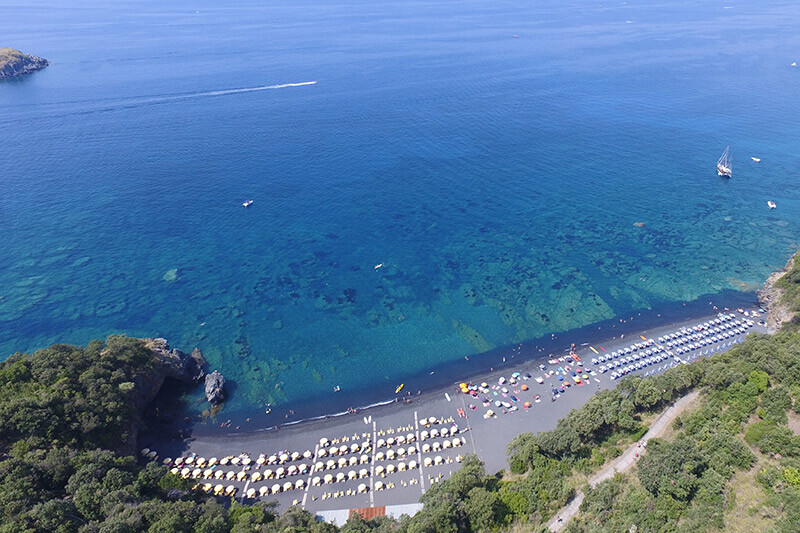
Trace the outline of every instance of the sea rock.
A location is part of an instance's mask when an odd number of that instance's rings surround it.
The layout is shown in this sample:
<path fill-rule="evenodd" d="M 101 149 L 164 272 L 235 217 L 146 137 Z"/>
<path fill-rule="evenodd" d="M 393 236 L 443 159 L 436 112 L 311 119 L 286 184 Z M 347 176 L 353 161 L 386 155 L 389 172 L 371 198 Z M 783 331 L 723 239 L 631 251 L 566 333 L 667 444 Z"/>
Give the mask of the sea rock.
<path fill-rule="evenodd" d="M 766 281 L 763 288 L 757 291 L 758 298 L 761 306 L 767 310 L 767 327 L 770 332 L 778 331 L 783 323 L 792 320 L 794 313 L 789 305 L 781 301 L 784 291 L 775 283 L 781 278 L 790 270 L 792 269 L 800 252 L 791 257 L 783 269 L 770 275 Z"/>
<path fill-rule="evenodd" d="M 167 271 L 164 275 L 162 279 L 167 282 L 169 283 L 173 283 L 179 280 L 178 272 L 178 268 L 174 268 Z"/>
<path fill-rule="evenodd" d="M 205 377 L 205 393 L 208 401 L 213 405 L 221 403 L 224 400 L 225 396 L 224 386 L 225 382 L 224 378 L 220 372 L 215 371 Z"/>
<path fill-rule="evenodd" d="M 11 48 L 0 48 L 0 79 L 8 78 L 28 74 L 40 70 L 48 66 L 49 62 L 45 59 L 40 57 L 28 55 Z"/>

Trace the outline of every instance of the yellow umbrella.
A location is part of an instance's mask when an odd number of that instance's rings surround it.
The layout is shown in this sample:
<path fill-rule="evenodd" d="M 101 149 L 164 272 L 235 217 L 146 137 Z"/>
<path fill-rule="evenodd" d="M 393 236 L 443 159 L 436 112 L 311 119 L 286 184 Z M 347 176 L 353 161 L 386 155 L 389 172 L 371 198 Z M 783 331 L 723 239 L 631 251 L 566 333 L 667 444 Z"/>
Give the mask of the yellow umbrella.
<path fill-rule="evenodd" d="M 247 490 L 246 495 L 247 498 L 254 498 L 256 495 L 256 489 L 251 487 Z"/>
<path fill-rule="evenodd" d="M 216 484 L 214 488 L 214 494 L 217 495 L 221 494 L 224 490 L 224 486 L 221 484 Z"/>

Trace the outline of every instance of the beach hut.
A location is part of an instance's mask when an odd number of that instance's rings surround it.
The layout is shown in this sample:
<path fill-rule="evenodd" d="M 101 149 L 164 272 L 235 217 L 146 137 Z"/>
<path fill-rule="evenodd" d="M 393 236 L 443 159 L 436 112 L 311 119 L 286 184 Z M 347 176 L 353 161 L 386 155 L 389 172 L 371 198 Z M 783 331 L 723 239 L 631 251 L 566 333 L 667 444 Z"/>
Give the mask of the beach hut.
<path fill-rule="evenodd" d="M 366 455 L 361 455 L 360 460 L 360 464 L 367 464 L 370 462 L 370 458 L 369 456 L 365 454 Z"/>
<path fill-rule="evenodd" d="M 416 448 L 413 446 L 409 446 L 406 450 L 407 455 L 412 455 L 416 453 Z"/>
<path fill-rule="evenodd" d="M 384 471 L 385 470 L 383 466 L 380 465 L 375 468 L 375 473 L 379 475 L 381 475 Z"/>
<path fill-rule="evenodd" d="M 415 434 L 413 433 L 408 433 L 406 436 L 406 442 L 412 442 L 416 440 Z"/>
<path fill-rule="evenodd" d="M 357 490 L 358 493 L 365 493 L 367 492 L 367 488 L 366 484 L 362 484 L 364 483 L 358 485 Z"/>
<path fill-rule="evenodd" d="M 284 477 L 286 471 L 285 470 L 283 467 L 278 467 L 275 473 L 276 478 L 280 478 Z"/>
<path fill-rule="evenodd" d="M 314 476 L 311 482 L 313 486 L 319 486 L 321 482 L 321 478 L 318 476 Z"/>
<path fill-rule="evenodd" d="M 426 443 L 422 445 L 422 453 L 429 453 L 431 449 L 431 448 L 430 444 Z"/>
<path fill-rule="evenodd" d="M 387 473 L 389 473 L 390 474 L 395 472 L 396 468 L 394 464 L 388 464 L 386 468 Z"/>
<path fill-rule="evenodd" d="M 293 462 L 294 461 L 298 460 L 301 456 L 301 454 L 300 453 L 295 451 L 290 454 L 290 458 Z"/>
<path fill-rule="evenodd" d="M 348 461 L 346 458 L 342 457 L 343 458 L 339 458 L 338 463 L 338 467 L 341 468 L 345 467 L 348 465 Z"/>
<path fill-rule="evenodd" d="M 336 468 L 336 461 L 332 460 L 328 460 L 326 463 L 326 469 L 332 469 Z"/>
<path fill-rule="evenodd" d="M 359 478 L 364 478 L 368 477 L 369 473 L 370 472 L 366 469 L 363 469 L 363 468 L 359 470 Z"/>
<path fill-rule="evenodd" d="M 226 481 L 227 480 L 231 480 L 235 479 L 236 475 L 236 472 L 234 471 L 228 471 L 225 476 Z"/>
<path fill-rule="evenodd" d="M 229 496 L 233 496 L 236 492 L 237 491 L 236 487 L 232 485 L 228 485 L 225 490 L 225 494 Z"/>
<path fill-rule="evenodd" d="M 416 461 L 415 460 L 411 460 L 408 464 L 408 469 L 411 470 L 415 469 L 418 466 Z"/>
<path fill-rule="evenodd" d="M 442 464 L 443 460 L 441 456 L 437 455 L 434 459 L 434 463 L 435 465 L 439 465 Z"/>
<path fill-rule="evenodd" d="M 307 450 L 303 452 L 303 456 L 305 459 L 309 459 L 312 458 L 313 454 L 310 450 Z"/>
<path fill-rule="evenodd" d="M 379 481 L 378 481 L 374 483 L 375 490 L 381 490 L 385 487 L 384 486 L 383 482 Z"/>
<path fill-rule="evenodd" d="M 353 466 L 358 464 L 359 459 L 355 456 L 351 456 L 348 462 L 349 466 Z"/>
<path fill-rule="evenodd" d="M 333 475 L 331 474 L 326 474 L 323 479 L 324 483 L 332 483 L 334 479 Z"/>
<path fill-rule="evenodd" d="M 280 492 L 281 490 L 281 485 L 277 483 L 274 483 L 271 488 L 271 492 L 272 494 L 276 494 Z"/>
<path fill-rule="evenodd" d="M 242 470 L 237 473 L 236 477 L 238 481 L 242 481 L 247 477 L 247 473 L 246 472 Z"/>
<path fill-rule="evenodd" d="M 295 483 L 295 488 L 297 489 L 301 489 L 304 487 L 305 483 L 303 479 L 298 479 Z"/>
<path fill-rule="evenodd" d="M 282 491 L 287 492 L 292 490 L 294 486 L 292 482 L 288 481 L 284 483 L 282 487 Z"/>
<path fill-rule="evenodd" d="M 246 497 L 251 499 L 255 497 L 256 495 L 256 489 L 251 487 L 246 491 Z"/>
<path fill-rule="evenodd" d="M 269 487 L 266 485 L 262 486 L 258 489 L 259 496 L 264 497 L 262 496 L 266 496 L 269 492 Z"/>
<path fill-rule="evenodd" d="M 272 469 L 265 469 L 263 475 L 264 479 L 272 479 L 274 476 L 274 471 L 273 473 Z"/>
<path fill-rule="evenodd" d="M 341 482 L 345 480 L 346 479 L 346 475 L 342 472 L 338 472 L 336 475 L 336 482 Z"/>
<path fill-rule="evenodd" d="M 427 430 L 423 430 L 420 434 L 420 438 L 423 442 L 424 441 L 429 437 L 429 433 Z"/>
<path fill-rule="evenodd" d="M 357 475 L 357 474 L 354 470 L 350 470 L 347 475 L 347 477 L 349 480 L 356 479 Z"/>
<path fill-rule="evenodd" d="M 221 470 L 216 470 L 214 473 L 214 478 L 218 480 L 223 479 L 225 474 L 225 472 Z"/>
<path fill-rule="evenodd" d="M 397 466 L 399 472 L 400 471 L 405 471 L 407 466 L 405 462 L 401 461 L 402 462 L 399 462 Z"/>
<path fill-rule="evenodd" d="M 353 443 L 350 447 L 350 451 L 351 453 L 355 453 L 359 451 L 360 447 L 358 443 Z"/>
<path fill-rule="evenodd" d="M 429 457 L 425 457 L 423 460 L 423 465 L 427 467 L 431 466 L 432 462 L 432 459 Z"/>

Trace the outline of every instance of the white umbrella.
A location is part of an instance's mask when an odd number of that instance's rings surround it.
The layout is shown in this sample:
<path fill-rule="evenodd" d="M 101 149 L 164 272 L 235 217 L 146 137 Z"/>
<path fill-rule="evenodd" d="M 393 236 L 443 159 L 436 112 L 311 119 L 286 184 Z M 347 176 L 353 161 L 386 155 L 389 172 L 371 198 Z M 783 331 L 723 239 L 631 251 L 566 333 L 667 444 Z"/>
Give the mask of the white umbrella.
<path fill-rule="evenodd" d="M 394 472 L 396 468 L 394 464 L 389 464 L 386 469 L 388 473 L 392 473 Z"/>
<path fill-rule="evenodd" d="M 406 463 L 402 461 L 400 462 L 399 462 L 397 466 L 399 471 L 405 471 L 406 469 Z"/>
<path fill-rule="evenodd" d="M 342 472 L 338 472 L 336 475 L 336 481 L 339 482 L 344 481 L 346 477 L 344 473 Z"/>
<path fill-rule="evenodd" d="M 347 475 L 348 479 L 354 479 L 357 477 L 357 473 L 353 470 L 350 470 Z"/>
<path fill-rule="evenodd" d="M 443 463 L 441 462 L 443 461 L 441 456 L 437 455 L 434 460 L 434 464 L 438 465 Z"/>
<path fill-rule="evenodd" d="M 276 494 L 280 492 L 281 488 L 281 485 L 276 483 L 277 484 L 273 484 L 271 488 L 271 492 L 272 494 Z"/>
<path fill-rule="evenodd" d="M 350 466 L 357 465 L 359 460 L 358 461 L 358 457 L 354 456 L 351 456 L 348 462 Z"/>
<path fill-rule="evenodd" d="M 238 465 L 240 463 L 241 459 L 239 457 L 235 457 L 231 459 L 231 463 L 234 465 Z"/>
<path fill-rule="evenodd" d="M 345 445 L 341 445 L 339 448 L 339 453 L 340 455 L 347 454 L 349 450 L 347 446 Z"/>
<path fill-rule="evenodd" d="M 397 443 L 400 444 L 404 444 L 406 440 L 406 437 L 402 435 L 398 435 L 398 436 L 396 439 Z"/>
<path fill-rule="evenodd" d="M 448 428 L 445 427 L 440 430 L 440 433 L 442 437 L 446 437 L 449 433 L 449 432 Z"/>
<path fill-rule="evenodd" d="M 421 440 L 425 440 L 429 437 L 429 433 L 427 430 L 423 430 L 420 435 Z"/>
<path fill-rule="evenodd" d="M 396 454 L 394 450 L 390 449 L 386 452 L 386 455 L 387 459 L 392 459 L 394 458 Z"/>
<path fill-rule="evenodd" d="M 174 467 L 170 469 L 170 472 L 175 475 L 179 475 L 180 471 L 181 470 L 177 467 Z"/>
<path fill-rule="evenodd" d="M 305 483 L 303 479 L 298 479 L 295 484 L 295 488 L 299 489 L 303 488 Z"/>
<path fill-rule="evenodd" d="M 323 480 L 325 483 L 329 483 L 333 482 L 333 475 L 329 474 L 326 474 L 323 479 Z"/>
<path fill-rule="evenodd" d="M 406 441 L 409 442 L 413 442 L 415 439 L 415 434 L 411 433 L 408 433 L 406 437 Z"/>
<path fill-rule="evenodd" d="M 192 465 L 195 459 L 195 457 L 194 456 L 190 456 L 186 458 L 184 462 L 187 464 Z"/>
<path fill-rule="evenodd" d="M 288 474 L 291 475 L 295 475 L 297 472 L 297 466 L 293 465 L 290 465 L 287 470 Z"/>
<path fill-rule="evenodd" d="M 233 471 L 228 471 L 225 476 L 227 480 L 232 480 L 236 477 L 236 473 Z"/>
<path fill-rule="evenodd" d="M 261 454 L 256 461 L 256 464 L 260 466 L 264 464 L 266 461 L 266 457 L 262 454 Z"/>
<path fill-rule="evenodd" d="M 359 484 L 357 490 L 358 493 L 363 493 L 367 492 L 367 487 L 366 485 L 362 483 L 363 484 Z"/>
<path fill-rule="evenodd" d="M 225 492 L 226 495 L 232 495 L 236 493 L 236 487 L 232 485 L 230 485 L 226 487 Z"/>
<path fill-rule="evenodd" d="M 290 456 L 291 460 L 294 461 L 298 460 L 301 456 L 301 454 L 300 453 L 295 451 L 296 452 L 292 452 Z"/>
<path fill-rule="evenodd" d="M 318 456 L 320 457 L 324 457 L 327 456 L 327 450 L 324 448 L 320 448 L 318 452 Z"/>
<path fill-rule="evenodd" d="M 404 448 L 400 447 L 399 449 L 398 447 L 397 454 L 399 456 L 405 456 L 406 451 Z"/>
<path fill-rule="evenodd" d="M 262 496 L 262 497 L 268 494 L 269 490 L 269 487 L 265 485 L 261 487 L 260 487 L 258 491 L 260 496 Z"/>
<path fill-rule="evenodd" d="M 248 457 L 244 457 L 241 461 L 243 465 L 248 465 L 251 463 L 251 459 Z"/>
<path fill-rule="evenodd" d="M 338 466 L 341 468 L 347 466 L 348 462 L 349 461 L 345 458 L 343 457 L 338 460 Z"/>
<path fill-rule="evenodd" d="M 315 476 L 312 480 L 312 485 L 317 486 L 319 486 L 321 482 L 321 478 L 319 476 Z"/>
<path fill-rule="evenodd" d="M 282 489 L 284 491 L 291 491 L 294 487 L 293 483 L 288 481 L 284 483 Z"/>
<path fill-rule="evenodd" d="M 216 465 L 219 462 L 217 458 L 215 457 L 213 457 L 209 459 L 208 464 L 210 466 Z"/>
<path fill-rule="evenodd" d="M 225 474 L 225 472 L 221 470 L 217 470 L 214 474 L 214 478 L 218 480 L 224 478 Z"/>
<path fill-rule="evenodd" d="M 370 472 L 366 469 L 360 469 L 359 472 L 359 477 L 362 478 L 368 477 L 369 473 Z"/>
<path fill-rule="evenodd" d="M 332 460 L 328 460 L 326 464 L 326 469 L 334 469 L 336 466 L 336 461 Z"/>
<path fill-rule="evenodd" d="M 229 464 L 230 460 L 230 457 L 225 457 L 221 459 L 220 462 L 221 465 L 225 465 Z"/>
<path fill-rule="evenodd" d="M 303 452 L 303 456 L 305 459 L 309 459 L 311 458 L 313 454 L 310 450 L 305 450 L 307 451 Z"/>
<path fill-rule="evenodd" d="M 408 464 L 408 468 L 411 470 L 415 469 L 417 467 L 417 463 L 415 460 L 411 460 Z"/>
<path fill-rule="evenodd" d="M 435 438 L 439 436 L 439 431 L 435 428 L 431 430 L 430 434 L 431 438 Z"/>
<path fill-rule="evenodd" d="M 289 459 L 289 455 L 284 453 L 285 454 L 281 454 L 279 458 L 279 462 L 282 463 L 287 462 Z"/>
<path fill-rule="evenodd" d="M 245 471 L 241 471 L 237 473 L 236 478 L 240 481 L 244 480 L 247 476 L 246 472 Z"/>
<path fill-rule="evenodd" d="M 218 495 L 219 494 L 221 494 L 224 490 L 224 486 L 221 484 L 217 484 L 214 488 L 214 493 Z"/>
<path fill-rule="evenodd" d="M 180 473 L 181 477 L 186 478 L 191 474 L 191 469 L 184 467 L 181 471 Z"/>
<path fill-rule="evenodd" d="M 447 440 L 444 440 L 442 443 L 442 447 L 446 449 L 446 448 L 450 448 L 451 444 L 451 442 Z"/>
<path fill-rule="evenodd" d="M 407 455 L 411 455 L 416 453 L 416 448 L 413 446 L 409 446 L 406 451 Z"/>
<path fill-rule="evenodd" d="M 142 456 L 146 456 L 151 450 L 148 448 L 143 448 L 140 453 L 141 453 Z"/>
<path fill-rule="evenodd" d="M 376 490 L 382 490 L 384 486 L 384 485 L 381 481 L 377 481 L 374 485 Z"/>
<path fill-rule="evenodd" d="M 209 492 L 211 491 L 213 487 L 211 483 L 205 483 L 202 488 L 203 491 L 205 492 Z"/>
<path fill-rule="evenodd" d="M 386 442 L 387 446 L 392 446 L 395 444 L 395 440 L 393 437 L 389 437 Z"/>
<path fill-rule="evenodd" d="M 422 453 L 429 453 L 431 448 L 430 444 L 426 443 L 422 445 Z"/>
<path fill-rule="evenodd" d="M 263 475 L 265 479 L 269 479 L 273 478 L 274 474 L 274 472 L 270 469 L 266 469 L 263 474 Z"/>
<path fill-rule="evenodd" d="M 192 472 L 192 477 L 196 479 L 200 477 L 202 474 L 202 470 L 199 468 L 195 468 Z"/>
<path fill-rule="evenodd" d="M 375 469 L 375 473 L 379 475 L 384 472 L 384 467 L 379 465 Z"/>
<path fill-rule="evenodd" d="M 315 470 L 322 470 L 325 468 L 325 464 L 321 461 L 319 461 L 315 463 Z"/>
<path fill-rule="evenodd" d="M 378 448 L 385 446 L 386 443 L 384 439 L 378 439 L 376 444 Z"/>
<path fill-rule="evenodd" d="M 376 461 L 380 461 L 384 460 L 385 456 L 386 455 L 382 452 L 378 452 L 375 456 L 375 459 Z"/>
<path fill-rule="evenodd" d="M 432 461 L 430 457 L 425 457 L 423 461 L 424 466 L 426 466 L 426 467 L 431 465 Z"/>
<path fill-rule="evenodd" d="M 249 498 L 254 498 L 256 494 L 256 489 L 254 488 L 249 488 L 246 493 L 246 496 Z"/>
<path fill-rule="evenodd" d="M 432 424 L 437 424 L 438 422 L 437 418 L 435 417 L 429 417 L 428 420 L 429 423 Z"/>
<path fill-rule="evenodd" d="M 369 463 L 370 459 L 371 458 L 367 455 L 362 455 L 360 458 L 360 464 L 365 464 Z"/>
<path fill-rule="evenodd" d="M 454 447 L 460 446 L 462 444 L 462 440 L 456 437 L 457 438 L 453 438 L 451 442 Z"/>
<path fill-rule="evenodd" d="M 328 454 L 331 455 L 337 455 L 339 451 L 338 447 L 334 446 L 330 446 L 332 447 L 328 448 Z"/>
<path fill-rule="evenodd" d="M 213 477 L 214 471 L 211 469 L 206 469 L 203 473 L 203 478 L 206 479 Z"/>
<path fill-rule="evenodd" d="M 435 451 L 437 451 L 441 449 L 441 445 L 439 441 L 433 443 L 432 448 Z"/>
<path fill-rule="evenodd" d="M 276 471 L 276 477 L 279 478 L 283 477 L 285 474 L 285 470 L 283 467 L 279 467 Z"/>
<path fill-rule="evenodd" d="M 267 459 L 267 463 L 270 464 L 275 464 L 277 461 L 277 457 L 276 455 L 272 455 Z"/>
<path fill-rule="evenodd" d="M 355 453 L 359 451 L 360 448 L 358 443 L 353 443 L 350 447 L 350 451 L 351 453 Z"/>
<path fill-rule="evenodd" d="M 171 458 L 167 457 L 162 462 L 163 465 L 167 465 L 171 464 L 172 460 Z"/>
<path fill-rule="evenodd" d="M 423 418 L 419 420 L 420 425 L 424 426 L 428 426 L 428 420 L 427 418 Z"/>
<path fill-rule="evenodd" d="M 323 437 L 324 438 L 320 438 L 320 442 L 319 440 L 320 446 L 325 446 L 327 445 L 329 441 L 328 439 Z"/>

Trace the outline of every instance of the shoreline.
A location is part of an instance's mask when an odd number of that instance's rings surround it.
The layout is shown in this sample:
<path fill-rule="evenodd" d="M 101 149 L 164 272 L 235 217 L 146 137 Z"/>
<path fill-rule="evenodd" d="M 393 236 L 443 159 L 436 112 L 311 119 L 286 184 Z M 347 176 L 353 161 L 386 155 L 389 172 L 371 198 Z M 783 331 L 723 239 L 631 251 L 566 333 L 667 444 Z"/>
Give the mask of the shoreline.
<path fill-rule="evenodd" d="M 567 353 L 573 341 L 579 349 L 590 343 L 611 343 L 619 337 L 658 329 L 716 313 L 717 309 L 758 306 L 757 292 L 744 292 L 729 290 L 715 295 L 705 295 L 691 302 L 674 302 L 655 309 L 643 310 L 625 318 L 618 317 L 565 332 L 502 347 L 429 368 L 422 373 L 398 379 L 397 383 L 382 382 L 379 386 L 368 386 L 356 391 L 343 390 L 339 392 L 307 399 L 301 402 L 273 407 L 267 415 L 264 410 L 226 413 L 224 409 L 215 415 L 214 421 L 185 421 L 183 411 L 171 427 L 160 426 L 144 433 L 149 436 L 163 432 L 178 436 L 179 432 L 191 437 L 237 436 L 250 433 L 265 434 L 284 428 L 321 420 L 341 418 L 353 414 L 349 409 L 354 409 L 356 414 L 369 413 L 395 403 L 403 405 L 405 400 L 414 400 L 429 394 L 441 394 L 459 382 L 478 379 L 482 376 L 522 365 L 545 363 L 549 356 Z M 404 386 L 400 394 L 395 394 L 393 390 L 403 382 Z"/>

